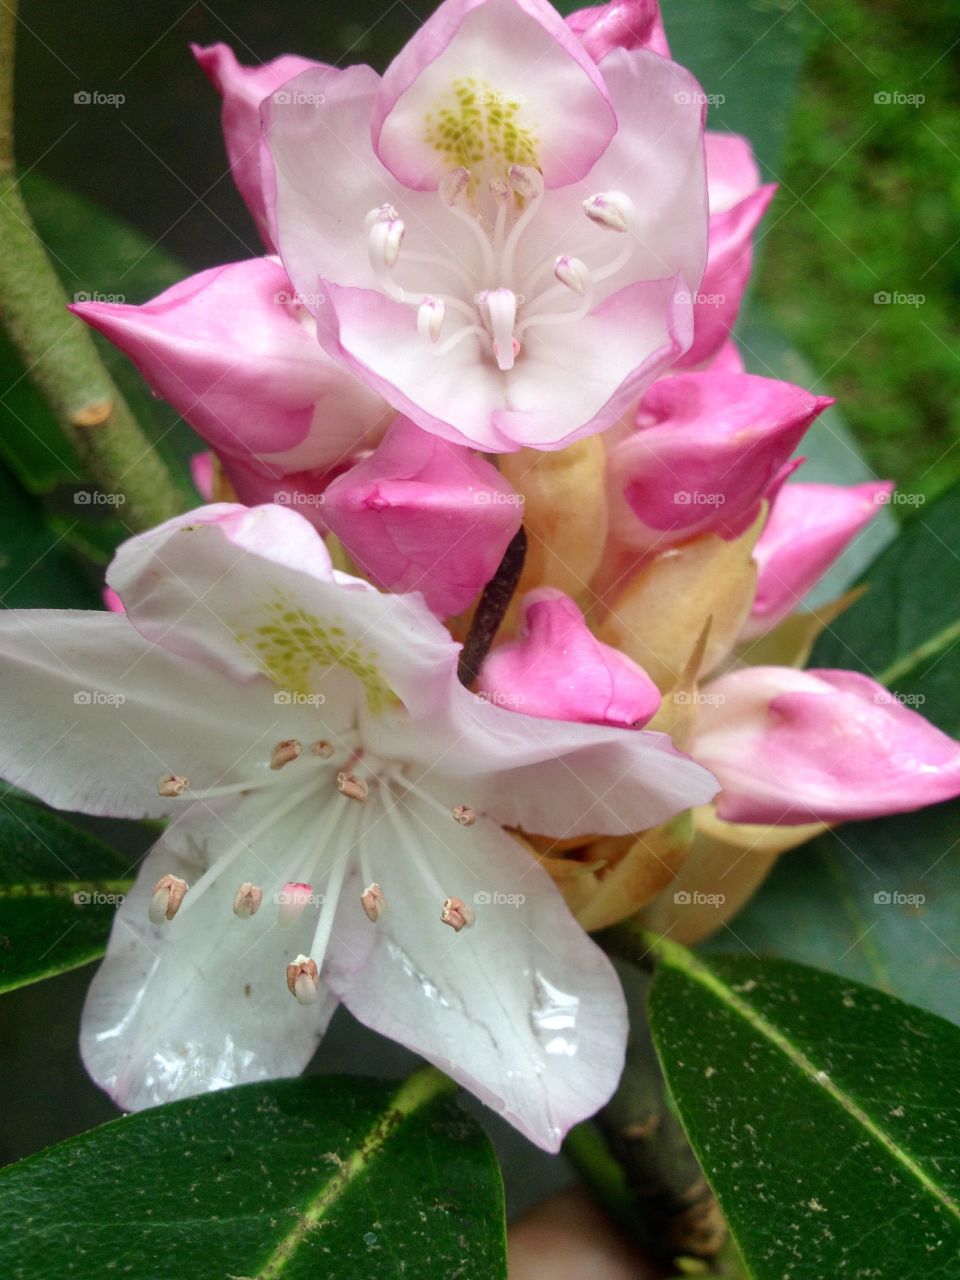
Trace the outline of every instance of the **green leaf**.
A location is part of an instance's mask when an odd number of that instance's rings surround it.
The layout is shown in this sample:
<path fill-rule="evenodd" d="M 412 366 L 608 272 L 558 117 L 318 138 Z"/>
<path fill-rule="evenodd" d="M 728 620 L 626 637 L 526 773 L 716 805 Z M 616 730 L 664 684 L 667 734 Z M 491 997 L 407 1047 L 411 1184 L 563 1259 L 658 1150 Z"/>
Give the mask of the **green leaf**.
<path fill-rule="evenodd" d="M 506 1280 L 503 1190 L 494 1154 L 484 1133 L 450 1096 L 451 1082 L 429 1067 L 399 1084 L 362 1078 L 328 1077 L 243 1086 L 124 1117 L 0 1172 L 0 1271 L 11 1280 L 49 1280 L 50 1276 L 95 1278 L 128 1275 L 144 1280 L 381 1280 L 389 1277 Z"/>
<path fill-rule="evenodd" d="M 875 821 L 849 824 L 783 856 L 754 898 L 737 916 L 731 929 L 708 945 L 728 952 L 734 939 L 750 952 L 773 955 L 820 966 L 877 987 L 960 1023 L 960 914 L 957 910 L 957 886 L 960 882 L 960 800 L 920 811 Z"/>
<path fill-rule="evenodd" d="M 651 1025 L 671 1092 L 698 1158 L 718 1198 L 751 1274 L 758 1280 L 824 1280 L 824 1276 L 921 1277 L 952 1274 L 960 1245 L 960 1106 L 960 1029 L 940 1018 L 835 975 L 785 962 L 750 958 L 697 957 L 670 943 L 657 943 L 660 960 L 651 993 Z"/>
<path fill-rule="evenodd" d="M 0 798 L 0 992 L 8 991 L 88 963 L 103 954 L 116 908 L 132 882 L 130 861 L 106 844 L 31 803 L 7 794 Z"/>
<path fill-rule="evenodd" d="M 94 582 L 84 580 L 68 550 L 75 520 L 58 531 L 52 527 L 38 499 L 20 489 L 13 477 L 0 461 L 0 604 L 4 607 L 49 607 L 72 608 L 97 607 L 101 602 Z"/>
<path fill-rule="evenodd" d="M 960 562 L 955 550 L 960 536 L 960 486 L 955 487 L 928 507 L 921 507 L 861 579 L 870 589 L 819 638 L 809 665 L 853 669 L 873 676 L 946 732 L 960 737 L 960 701 L 957 697 L 960 673 Z"/>

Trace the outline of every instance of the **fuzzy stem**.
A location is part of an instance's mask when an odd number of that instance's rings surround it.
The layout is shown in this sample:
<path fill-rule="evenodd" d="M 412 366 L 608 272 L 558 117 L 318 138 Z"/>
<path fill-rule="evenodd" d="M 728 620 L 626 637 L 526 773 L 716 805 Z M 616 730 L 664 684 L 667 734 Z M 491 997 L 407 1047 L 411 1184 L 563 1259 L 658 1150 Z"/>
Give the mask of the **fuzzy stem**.
<path fill-rule="evenodd" d="M 143 530 L 180 512 L 184 506 L 178 489 L 104 367 L 88 329 L 66 311 L 68 299 L 44 249 L 22 197 L 14 168 L 13 97 L 16 2 L 8 0 L 0 8 L 0 244 L 0 320 L 29 375 L 51 408 L 67 438 L 73 443 L 90 477 L 106 491 L 124 497 L 123 519 L 133 530 Z"/>
<path fill-rule="evenodd" d="M 527 547 L 526 533 L 522 524 L 509 544 L 496 573 L 484 589 L 474 615 L 458 664 L 458 678 L 468 689 L 474 683 L 483 660 L 491 647 L 518 585 L 524 566 Z"/>

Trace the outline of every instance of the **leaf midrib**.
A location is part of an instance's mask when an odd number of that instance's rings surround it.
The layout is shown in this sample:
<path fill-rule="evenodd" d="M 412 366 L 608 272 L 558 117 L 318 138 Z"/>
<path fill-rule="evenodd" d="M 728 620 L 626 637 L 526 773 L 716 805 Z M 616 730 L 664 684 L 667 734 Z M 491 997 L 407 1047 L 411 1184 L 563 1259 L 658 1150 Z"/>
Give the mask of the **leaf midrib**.
<path fill-rule="evenodd" d="M 876 677 L 878 681 L 886 686 L 908 674 L 924 660 L 944 651 L 955 641 L 960 639 L 960 617 L 943 628 L 928 640 L 918 645 L 895 661 Z"/>
<path fill-rule="evenodd" d="M 867 1134 L 895 1160 L 956 1219 L 960 1222 L 960 1204 L 937 1184 L 915 1160 L 889 1137 L 850 1095 L 843 1090 L 796 1045 L 762 1014 L 734 991 L 688 951 L 664 939 L 658 939 L 654 947 L 663 961 L 712 993 L 779 1050 L 810 1079 L 816 1078 L 818 1086 L 863 1127 Z"/>

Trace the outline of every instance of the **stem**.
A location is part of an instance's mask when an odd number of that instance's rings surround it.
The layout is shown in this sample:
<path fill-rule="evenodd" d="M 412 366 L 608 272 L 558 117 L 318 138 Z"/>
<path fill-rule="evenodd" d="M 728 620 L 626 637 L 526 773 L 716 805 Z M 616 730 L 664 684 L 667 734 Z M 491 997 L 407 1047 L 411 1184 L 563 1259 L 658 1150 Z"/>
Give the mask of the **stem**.
<path fill-rule="evenodd" d="M 527 547 L 526 534 L 522 524 L 509 544 L 495 575 L 487 584 L 481 596 L 461 654 L 458 666 L 458 679 L 468 688 L 473 684 L 481 665 L 493 642 L 509 606 L 523 571 Z"/>
<path fill-rule="evenodd" d="M 184 510 L 179 491 L 103 365 L 88 329 L 65 310 L 69 300 L 46 254 L 19 189 L 14 163 L 13 98 L 16 0 L 6 0 L 0 8 L 0 244 L 0 321 L 34 382 L 94 480 L 107 492 L 124 496 L 124 521 L 134 530 L 143 530 Z"/>

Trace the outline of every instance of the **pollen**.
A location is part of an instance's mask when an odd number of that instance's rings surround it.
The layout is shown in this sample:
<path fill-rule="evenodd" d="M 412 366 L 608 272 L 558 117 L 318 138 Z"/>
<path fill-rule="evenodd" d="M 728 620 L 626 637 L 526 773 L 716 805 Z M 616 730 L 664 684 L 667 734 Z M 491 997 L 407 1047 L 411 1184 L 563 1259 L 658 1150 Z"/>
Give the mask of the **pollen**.
<path fill-rule="evenodd" d="M 475 77 L 454 80 L 447 97 L 439 101 L 425 117 L 425 141 L 444 157 L 452 168 L 463 167 L 473 170 L 486 168 L 496 172 L 505 171 L 513 164 L 538 166 L 537 152 L 538 138 L 521 123 L 522 102 L 493 88 Z"/>
<path fill-rule="evenodd" d="M 345 626 L 336 620 L 322 619 L 304 609 L 279 601 L 267 606 L 268 620 L 251 633 L 237 636 L 240 643 L 256 652 L 262 670 L 278 687 L 305 695 L 313 694 L 316 680 L 325 671 L 338 666 L 354 675 L 363 686 L 368 708 L 372 714 L 379 712 L 397 699 L 381 674 L 376 652 L 351 636 Z"/>

